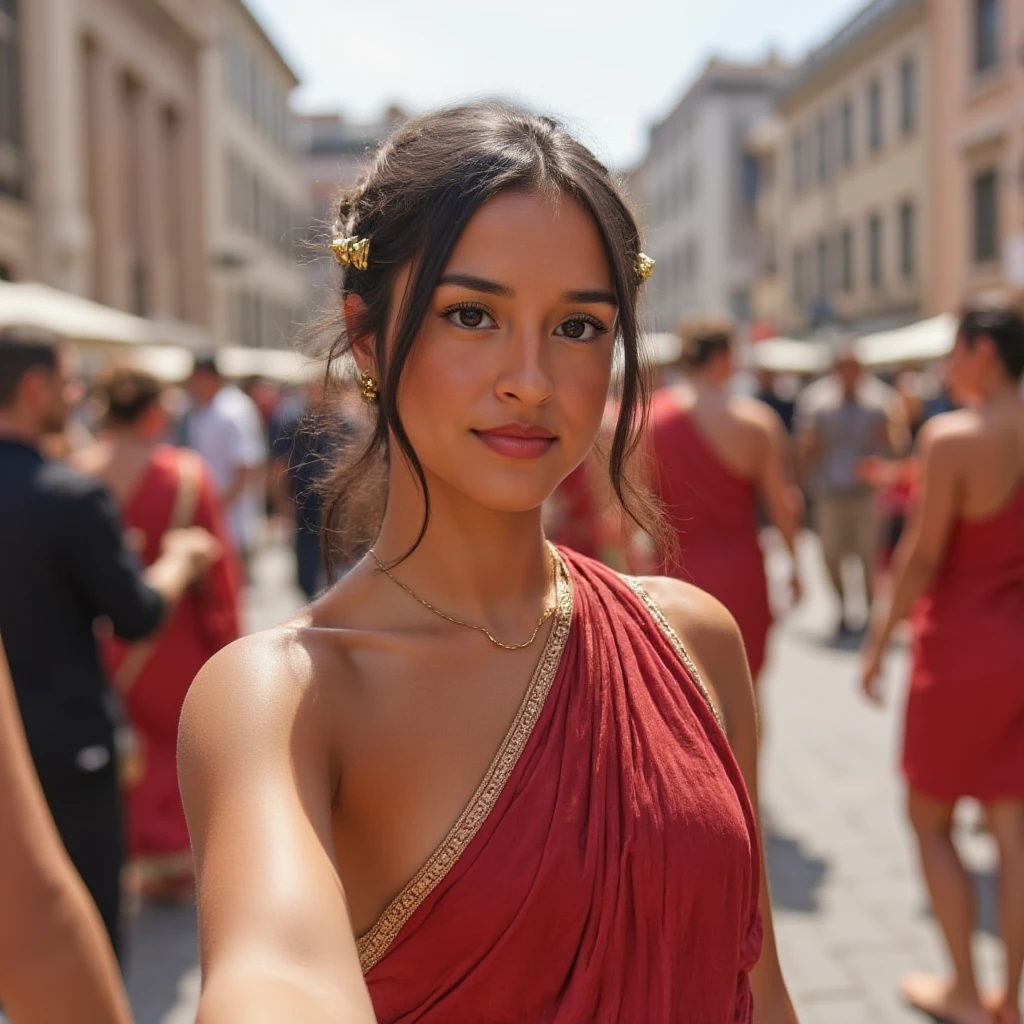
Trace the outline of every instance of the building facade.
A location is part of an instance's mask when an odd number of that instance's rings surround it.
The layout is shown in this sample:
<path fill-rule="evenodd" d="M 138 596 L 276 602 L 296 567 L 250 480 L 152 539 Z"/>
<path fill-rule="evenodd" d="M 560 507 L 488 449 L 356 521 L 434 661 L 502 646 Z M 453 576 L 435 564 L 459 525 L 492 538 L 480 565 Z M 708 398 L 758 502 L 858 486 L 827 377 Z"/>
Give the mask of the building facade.
<path fill-rule="evenodd" d="M 26 276 L 31 259 L 33 220 L 27 199 L 28 167 L 24 128 L 24 99 L 22 81 L 22 23 L 19 0 L 0 0 L 0 280 L 9 280 Z"/>
<path fill-rule="evenodd" d="M 201 196 L 201 107 L 197 68 L 208 37 L 203 0 L 153 0 L 145 4 L 124 0 L 4 0 L 8 31 L 13 22 L 20 73 L 23 152 L 20 197 L 25 203 L 19 231 L 0 233 L 9 249 L 2 257 L 12 277 L 32 278 L 138 315 L 204 325 L 207 317 L 207 282 Z"/>
<path fill-rule="evenodd" d="M 203 70 L 205 113 L 205 207 L 208 229 L 211 288 L 211 329 L 217 338 L 252 347 L 282 347 L 305 317 L 307 284 L 301 270 L 303 229 L 307 215 L 307 202 L 295 149 L 295 125 L 288 101 L 299 80 L 241 0 L 219 0 L 213 7 L 213 44 L 205 54 Z"/>
<path fill-rule="evenodd" d="M 928 290 L 928 305 L 937 310 L 953 309 L 973 292 L 996 286 L 1024 286 L 1024 5 L 1018 0 L 931 0 L 935 53 L 941 55 L 942 71 L 933 84 L 934 130 L 931 149 L 935 266 Z"/>
<path fill-rule="evenodd" d="M 770 110 L 777 92 L 787 74 L 786 66 L 772 57 L 762 62 L 744 64 L 712 59 L 672 112 L 651 129 L 648 154 L 632 177 L 646 227 L 644 247 L 659 263 L 650 285 L 648 315 L 652 330 L 670 330 L 689 312 L 728 311 L 745 323 L 751 315 L 751 289 L 755 274 L 756 221 L 755 214 L 757 163 L 746 150 L 745 142 L 752 126 Z"/>
<path fill-rule="evenodd" d="M 803 62 L 777 104 L 777 127 L 772 144 L 761 150 L 762 163 L 771 167 L 761 208 L 762 292 L 774 295 L 775 309 L 758 311 L 784 332 L 799 332 L 835 322 L 856 331 L 901 325 L 929 314 L 926 284 L 932 274 L 930 163 L 929 159 L 931 66 L 927 0 L 873 0 Z"/>

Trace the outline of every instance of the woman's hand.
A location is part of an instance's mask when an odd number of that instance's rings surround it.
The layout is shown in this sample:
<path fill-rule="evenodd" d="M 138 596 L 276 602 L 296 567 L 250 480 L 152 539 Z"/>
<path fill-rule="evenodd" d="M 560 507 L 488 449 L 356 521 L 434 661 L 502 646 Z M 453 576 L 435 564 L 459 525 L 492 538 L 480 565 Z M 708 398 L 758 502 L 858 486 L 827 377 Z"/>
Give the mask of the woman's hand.
<path fill-rule="evenodd" d="M 877 705 L 882 705 L 881 681 L 885 649 L 884 644 L 878 639 L 874 633 L 869 633 L 861 653 L 861 687 L 868 700 Z"/>

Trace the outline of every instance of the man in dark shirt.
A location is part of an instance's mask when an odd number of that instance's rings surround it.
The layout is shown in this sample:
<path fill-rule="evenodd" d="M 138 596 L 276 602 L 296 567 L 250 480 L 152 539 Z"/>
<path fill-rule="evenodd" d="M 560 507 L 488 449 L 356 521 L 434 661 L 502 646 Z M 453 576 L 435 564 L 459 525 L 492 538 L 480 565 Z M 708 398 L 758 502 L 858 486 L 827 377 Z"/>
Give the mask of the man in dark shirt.
<path fill-rule="evenodd" d="M 109 495 L 94 481 L 42 456 L 40 439 L 63 428 L 67 415 L 65 358 L 51 338 L 20 329 L 0 330 L 0 626 L 30 749 L 54 819 L 70 856 L 96 902 L 116 949 L 119 941 L 120 875 L 123 859 L 121 813 L 114 743 L 114 715 L 93 632 L 96 621 L 105 618 L 114 632 L 128 641 L 141 639 L 157 631 L 167 605 L 175 602 L 208 565 L 216 546 L 205 530 L 173 531 L 162 558 L 144 573 L 123 542 L 117 512 Z"/>

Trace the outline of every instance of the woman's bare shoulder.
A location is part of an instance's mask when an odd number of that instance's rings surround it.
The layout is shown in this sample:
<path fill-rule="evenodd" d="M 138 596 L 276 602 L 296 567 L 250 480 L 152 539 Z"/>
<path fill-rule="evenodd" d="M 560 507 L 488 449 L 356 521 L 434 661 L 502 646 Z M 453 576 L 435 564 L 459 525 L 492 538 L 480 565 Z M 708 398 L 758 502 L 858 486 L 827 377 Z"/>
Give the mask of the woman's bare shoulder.
<path fill-rule="evenodd" d="M 317 715 L 308 710 L 322 703 L 324 644 L 303 615 L 282 625 L 242 637 L 220 650 L 203 666 L 190 687 L 182 713 L 179 735 L 179 754 L 185 759 L 193 749 L 233 748 L 256 751 L 264 744 L 279 742 L 294 743 L 296 731 L 308 733 L 310 739 L 319 731 Z M 342 682 L 345 672 L 344 660 L 339 658 L 334 675 L 336 682 Z"/>
<path fill-rule="evenodd" d="M 742 651 L 742 640 L 735 619 L 720 601 L 694 585 L 671 577 L 650 576 L 641 578 L 641 583 L 662 611 L 669 623 L 688 647 L 694 648 L 693 653 L 723 645 L 738 644 Z"/>

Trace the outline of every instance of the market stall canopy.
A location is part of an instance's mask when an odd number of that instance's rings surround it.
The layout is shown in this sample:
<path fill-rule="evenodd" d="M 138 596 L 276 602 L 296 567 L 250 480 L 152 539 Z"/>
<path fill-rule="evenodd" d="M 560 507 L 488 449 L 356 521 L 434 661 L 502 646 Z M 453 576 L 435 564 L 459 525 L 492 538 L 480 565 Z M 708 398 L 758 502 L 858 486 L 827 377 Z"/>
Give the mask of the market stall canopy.
<path fill-rule="evenodd" d="M 209 345 L 209 337 L 201 328 L 172 321 L 142 318 L 40 283 L 14 283 L 0 282 L 0 327 L 27 326 L 47 331 L 85 346 L 120 345 L 179 345 L 196 351 Z"/>
<path fill-rule="evenodd" d="M 863 336 L 858 342 L 858 350 L 864 364 L 874 368 L 912 363 L 928 362 L 942 358 L 951 351 L 956 337 L 957 317 L 947 313 L 897 329 Z"/>
<path fill-rule="evenodd" d="M 829 368 L 830 356 L 828 347 L 820 342 L 812 341 L 801 341 L 783 337 L 776 337 L 763 340 L 749 345 L 746 350 L 745 361 L 751 368 L 768 370 L 780 373 L 804 375 L 816 375 L 824 372 Z"/>
<path fill-rule="evenodd" d="M 311 359 L 291 349 L 252 348 L 243 346 L 233 346 L 217 349 L 215 356 L 218 368 L 224 376 L 236 379 L 251 377 L 262 377 L 282 383 L 299 383 L 323 372 L 324 367 L 320 362 Z"/>

